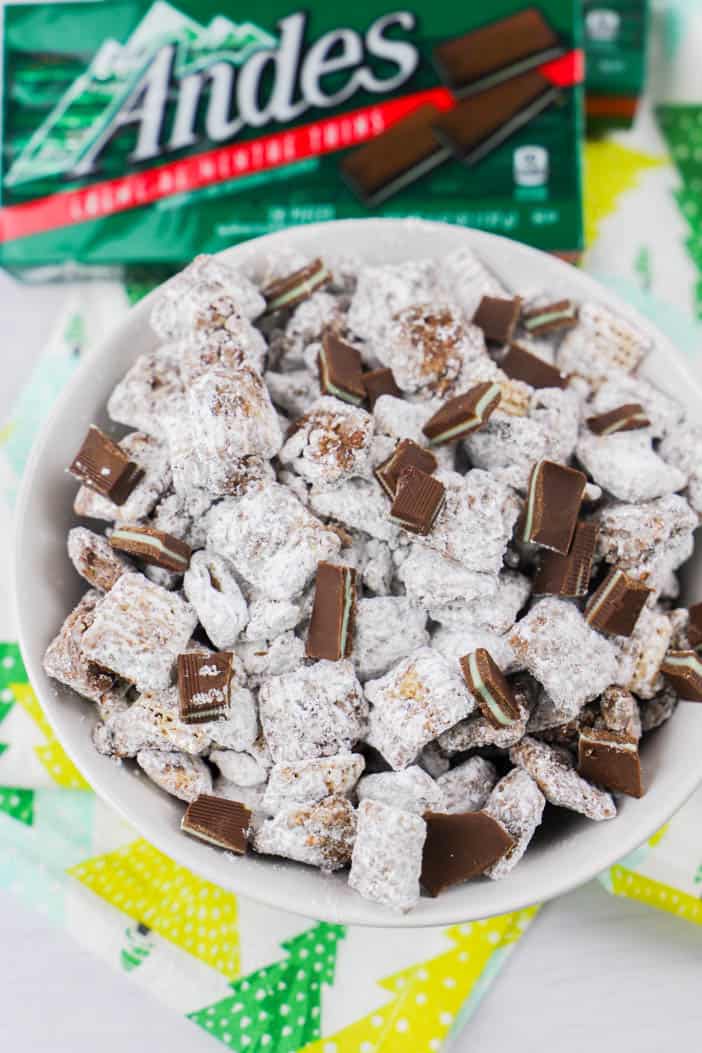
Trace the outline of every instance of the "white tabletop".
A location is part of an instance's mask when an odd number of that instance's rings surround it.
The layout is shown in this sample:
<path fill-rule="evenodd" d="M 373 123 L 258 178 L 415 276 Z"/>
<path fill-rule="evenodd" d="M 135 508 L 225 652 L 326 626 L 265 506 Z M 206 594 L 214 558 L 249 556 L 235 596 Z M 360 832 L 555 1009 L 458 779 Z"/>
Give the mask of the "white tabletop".
<path fill-rule="evenodd" d="M 699 988 L 702 930 L 630 901 L 614 898 L 593 883 L 543 908 L 475 1016 L 452 1049 L 452 1053 L 504 1053 L 512 1049 L 525 1053 L 584 1053 L 593 1049 L 606 1053 L 660 1053 L 662 1048 L 686 1048 L 700 1032 L 702 1018 Z M 218 1046 L 188 1021 L 161 1007 L 127 978 L 75 946 L 68 935 L 18 903 L 13 896 L 0 891 L 0 931 L 4 953 L 0 954 L 0 1048 L 35 1053 L 96 1053 L 120 1053 L 155 1049 L 178 1053 L 214 1053 Z M 0 344 L 4 371 L 0 388 L 0 420 L 4 419 L 35 361 L 64 295 L 60 286 L 49 289 L 17 285 L 0 272 Z"/>

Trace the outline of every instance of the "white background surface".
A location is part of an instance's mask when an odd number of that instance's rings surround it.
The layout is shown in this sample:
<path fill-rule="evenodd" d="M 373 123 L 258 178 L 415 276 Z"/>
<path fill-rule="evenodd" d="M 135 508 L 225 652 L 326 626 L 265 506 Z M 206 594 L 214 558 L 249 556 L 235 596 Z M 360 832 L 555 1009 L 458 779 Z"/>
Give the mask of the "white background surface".
<path fill-rule="evenodd" d="M 450 1053 L 582 1053 L 663 1053 L 664 1049 L 699 1049 L 702 1033 L 702 930 L 640 905 L 612 897 L 593 883 L 545 907 Z M 0 1050 L 24 1053 L 116 1053 L 166 1050 L 170 1053 L 215 1053 L 223 1048 L 185 1020 L 161 1007 L 129 980 L 75 946 L 67 935 L 21 905 L 8 893 L 0 892 Z M 0 421 L 4 420 L 38 355 L 63 296 L 60 285 L 48 290 L 17 285 L 0 273 Z"/>

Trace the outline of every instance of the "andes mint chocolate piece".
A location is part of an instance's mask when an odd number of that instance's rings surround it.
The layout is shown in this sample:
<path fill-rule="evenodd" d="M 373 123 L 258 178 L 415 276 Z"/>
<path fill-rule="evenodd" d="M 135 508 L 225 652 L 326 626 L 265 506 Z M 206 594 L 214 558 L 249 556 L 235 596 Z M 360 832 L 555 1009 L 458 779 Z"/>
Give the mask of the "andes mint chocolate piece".
<path fill-rule="evenodd" d="M 503 856 L 513 847 L 514 841 L 501 824 L 483 811 L 448 814 L 426 812 L 424 816 L 427 827 L 427 833 L 423 855 L 421 883 L 431 896 L 436 896 L 446 888 L 477 876 Z"/>
<path fill-rule="evenodd" d="M 507 354 L 500 362 L 500 366 L 510 379 L 522 381 L 536 389 L 551 388 L 563 388 L 567 387 L 568 379 L 556 367 L 538 357 L 516 343 L 512 343 Z"/>
<path fill-rule="evenodd" d="M 587 479 L 582 472 L 548 460 L 541 460 L 533 468 L 529 480 L 526 509 L 523 524 L 523 540 L 555 551 L 564 555 L 569 552 Z"/>
<path fill-rule="evenodd" d="M 688 651 L 668 651 L 661 665 L 660 670 L 664 675 L 673 689 L 681 700 L 697 702 L 702 702 L 702 661 L 696 650 Z"/>
<path fill-rule="evenodd" d="M 88 487 L 113 501 L 117 505 L 122 505 L 143 476 L 143 471 L 135 462 L 131 461 L 122 449 L 97 427 L 93 425 L 89 430 L 68 471 Z"/>
<path fill-rule="evenodd" d="M 561 90 L 533 70 L 490 88 L 464 101 L 435 119 L 433 129 L 437 140 L 446 147 L 466 166 L 474 165 L 498 147 L 516 131 L 534 118 L 559 97 Z"/>
<path fill-rule="evenodd" d="M 540 336 L 555 331 L 574 327 L 577 323 L 577 308 L 572 301 L 566 299 L 524 312 L 521 318 L 521 323 L 531 336 Z"/>
<path fill-rule="evenodd" d="M 390 498 L 394 499 L 396 492 L 398 479 L 404 470 L 409 467 L 415 467 L 430 475 L 436 470 L 437 460 L 431 452 L 409 439 L 403 439 L 398 444 L 390 457 L 376 468 L 374 473 L 379 482 Z"/>
<path fill-rule="evenodd" d="M 565 50 L 559 38 L 539 11 L 534 6 L 512 15 L 496 20 L 437 46 L 433 53 L 434 62 L 441 77 L 454 92 L 460 96 L 484 90 L 491 85 L 511 78 L 562 54 Z"/>
<path fill-rule="evenodd" d="M 109 541 L 113 548 L 139 558 L 145 562 L 176 573 L 184 573 L 188 568 L 192 552 L 189 545 L 173 536 L 150 527 L 129 524 L 117 527 L 110 536 Z"/>
<path fill-rule="evenodd" d="M 181 830 L 211 844 L 241 855 L 247 851 L 248 834 L 252 813 L 246 806 L 236 801 L 209 795 L 201 795 L 188 806 L 181 822 Z"/>
<path fill-rule="evenodd" d="M 480 710 L 492 726 L 496 728 L 510 727 L 520 719 L 521 713 L 510 685 L 487 650 L 479 647 L 475 652 L 460 658 L 460 666 L 468 688 L 478 703 Z"/>
<path fill-rule="evenodd" d="M 597 523 L 592 521 L 578 521 L 570 550 L 566 555 L 553 551 L 545 550 L 541 553 L 539 565 L 534 578 L 532 589 L 534 595 L 556 595 L 575 598 L 587 595 L 599 528 Z"/>
<path fill-rule="evenodd" d="M 382 368 L 364 373 L 363 372 L 362 379 L 371 409 L 373 408 L 378 398 L 384 395 L 388 395 L 398 398 L 402 398 L 402 393 L 398 387 L 391 369 L 387 368 Z"/>
<path fill-rule="evenodd" d="M 317 568 L 314 604 L 307 637 L 306 654 L 308 658 L 336 661 L 349 656 L 351 652 L 356 599 L 356 572 L 353 568 L 320 562 Z"/>
<path fill-rule="evenodd" d="M 368 206 L 379 204 L 442 163 L 450 157 L 450 151 L 437 140 L 431 125 L 440 112 L 433 104 L 424 104 L 380 134 L 346 156 L 340 165 L 342 175 L 359 198 Z"/>
<path fill-rule="evenodd" d="M 646 601 L 652 590 L 637 580 L 628 576 L 621 569 L 613 568 L 591 597 L 585 609 L 585 619 L 594 628 L 606 633 L 624 636 L 631 636 Z"/>
<path fill-rule="evenodd" d="M 395 495 L 390 514 L 390 518 L 410 532 L 425 535 L 429 533 L 444 503 L 445 497 L 445 487 L 440 481 L 418 468 L 410 466 L 403 470 L 398 480 Z"/>
<path fill-rule="evenodd" d="M 323 336 L 319 360 L 320 387 L 324 394 L 332 395 L 354 405 L 360 405 L 366 397 L 366 390 L 362 379 L 361 354 L 356 348 L 343 341 L 330 331 L 326 331 Z"/>
<path fill-rule="evenodd" d="M 482 329 L 487 340 L 493 342 L 506 345 L 511 339 L 520 313 L 521 299 L 517 297 L 510 299 L 488 296 L 483 296 L 477 308 L 473 318 L 473 323 Z"/>
<path fill-rule="evenodd" d="M 578 747 L 578 771 L 587 781 L 601 786 L 608 790 L 639 798 L 644 794 L 637 741 L 623 733 L 596 728 L 585 728 L 580 731 Z"/>
<path fill-rule="evenodd" d="M 284 308 L 289 309 L 295 307 L 325 285 L 331 280 L 331 274 L 321 258 L 317 258 L 309 264 L 285 277 L 275 280 L 262 290 L 262 294 L 266 302 L 266 314 Z"/>
<path fill-rule="evenodd" d="M 618 432 L 642 429 L 650 426 L 650 421 L 640 404 L 634 403 L 623 405 L 607 412 L 587 418 L 586 423 L 590 431 L 598 435 L 607 436 Z"/>
<path fill-rule="evenodd" d="M 689 621 L 688 619 L 687 637 L 690 644 L 693 648 L 699 647 L 702 643 L 702 602 L 689 607 L 688 610 Z"/>
<path fill-rule="evenodd" d="M 495 383 L 485 382 L 475 386 L 466 393 L 450 399 L 427 421 L 422 430 L 428 438 L 431 445 L 437 445 L 459 439 L 479 429 L 485 424 L 500 402 L 501 394 L 500 386 Z"/>
<path fill-rule="evenodd" d="M 230 686 L 232 674 L 232 654 L 228 652 L 198 652 L 181 653 L 177 660 L 177 670 L 180 719 L 185 723 L 190 724 L 207 722 L 228 717 L 230 705 Z"/>

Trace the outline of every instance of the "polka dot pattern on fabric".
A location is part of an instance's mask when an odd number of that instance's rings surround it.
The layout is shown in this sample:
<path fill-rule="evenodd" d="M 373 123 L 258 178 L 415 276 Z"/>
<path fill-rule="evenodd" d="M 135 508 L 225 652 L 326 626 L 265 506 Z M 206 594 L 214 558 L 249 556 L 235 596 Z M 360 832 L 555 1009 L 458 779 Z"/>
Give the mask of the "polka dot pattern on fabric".
<path fill-rule="evenodd" d="M 71 868 L 69 873 L 94 893 L 131 917 L 143 923 L 183 950 L 204 962 L 228 978 L 237 976 L 239 969 L 239 945 L 237 901 L 234 895 L 198 877 L 185 868 L 178 865 L 143 840 L 137 840 L 109 854 L 91 859 Z M 212 913 L 218 911 L 216 925 L 212 921 Z"/>
<path fill-rule="evenodd" d="M 306 1047 L 304 1053 L 327 1053 L 333 1043 L 335 1053 L 407 1053 L 429 1053 L 440 1048 L 459 1016 L 463 1005 L 480 983 L 484 984 L 485 973 L 495 952 L 502 952 L 518 939 L 536 912 L 535 908 L 475 923 L 455 926 L 445 931 L 452 944 L 451 949 L 427 961 L 416 964 L 379 982 L 379 986 L 394 995 L 393 999 L 346 1028 Z"/>

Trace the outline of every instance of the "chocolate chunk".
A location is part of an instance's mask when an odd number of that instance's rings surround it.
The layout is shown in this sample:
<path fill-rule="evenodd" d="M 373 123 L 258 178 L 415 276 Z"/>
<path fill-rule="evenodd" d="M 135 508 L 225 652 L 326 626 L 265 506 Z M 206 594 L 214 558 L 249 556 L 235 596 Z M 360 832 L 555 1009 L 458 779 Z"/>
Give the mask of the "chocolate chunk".
<path fill-rule="evenodd" d="M 374 473 L 379 482 L 390 498 L 394 498 L 396 493 L 398 478 L 407 467 L 415 467 L 430 475 L 436 470 L 437 460 L 431 452 L 409 439 L 403 439 L 397 445 L 390 457 L 376 468 Z"/>
<path fill-rule="evenodd" d="M 122 449 L 97 427 L 93 425 L 89 430 L 68 471 L 88 487 L 113 501 L 117 505 L 122 505 L 126 500 L 144 474 L 142 469 L 134 462 L 129 459 Z"/>
<path fill-rule="evenodd" d="M 501 824 L 483 811 L 448 814 L 425 813 L 424 818 L 427 825 L 427 834 L 424 848 L 421 877 L 421 883 L 431 896 L 436 896 L 445 889 L 479 875 L 503 856 L 513 847 L 514 841 Z"/>
<path fill-rule="evenodd" d="M 445 497 L 445 487 L 440 481 L 418 468 L 409 466 L 403 470 L 398 480 L 395 496 L 391 509 L 390 518 L 410 532 L 425 535 L 429 533 L 444 503 Z"/>
<path fill-rule="evenodd" d="M 572 301 L 565 299 L 524 312 L 521 318 L 521 323 L 530 335 L 539 336 L 555 331 L 574 327 L 577 323 L 577 309 Z"/>
<path fill-rule="evenodd" d="M 510 379 L 522 381 L 535 389 L 552 388 L 565 388 L 568 382 L 567 378 L 554 366 L 535 355 L 516 343 L 512 343 L 507 354 L 500 362 L 500 366 Z"/>
<path fill-rule="evenodd" d="M 523 74 L 471 97 L 434 120 L 434 133 L 438 141 L 466 165 L 471 166 L 489 154 L 540 113 L 559 97 L 560 90 L 534 71 Z"/>
<path fill-rule="evenodd" d="M 129 524 L 117 527 L 110 536 L 109 541 L 113 548 L 136 557 L 149 564 L 177 573 L 185 573 L 189 565 L 192 551 L 189 545 L 173 536 L 150 527 Z"/>
<path fill-rule="evenodd" d="M 689 618 L 688 622 L 687 637 L 690 644 L 693 648 L 699 647 L 702 643 L 702 602 L 688 607 L 688 614 Z"/>
<path fill-rule="evenodd" d="M 181 822 L 181 830 L 209 843 L 241 855 L 247 851 L 248 832 L 251 822 L 251 811 L 244 805 L 238 802 L 209 795 L 201 795 L 188 806 Z"/>
<path fill-rule="evenodd" d="M 534 578 L 532 589 L 534 595 L 553 595 L 576 598 L 587 595 L 599 528 L 597 523 L 590 521 L 578 521 L 570 550 L 566 555 L 554 551 L 544 550 L 540 555 L 540 562 Z"/>
<path fill-rule="evenodd" d="M 356 601 L 356 571 L 350 567 L 333 565 L 327 562 L 319 562 L 317 569 L 314 603 L 307 637 L 306 654 L 308 658 L 336 661 L 349 656 L 351 652 Z"/>
<path fill-rule="evenodd" d="M 483 296 L 477 308 L 473 318 L 473 323 L 482 329 L 487 340 L 496 343 L 505 344 L 510 341 L 519 316 L 521 301 L 519 297 L 508 299 L 489 296 Z"/>
<path fill-rule="evenodd" d="M 180 719 L 185 723 L 193 724 L 228 718 L 230 706 L 230 686 L 232 674 L 232 654 L 228 652 L 198 652 L 184 652 L 178 656 L 177 663 L 179 706 Z"/>
<path fill-rule="evenodd" d="M 323 335 L 322 346 L 319 357 L 319 366 L 320 386 L 323 393 L 334 396 L 353 405 L 360 405 L 366 397 L 366 390 L 362 379 L 361 356 L 359 350 L 338 338 L 335 334 L 327 330 Z"/>
<path fill-rule="evenodd" d="M 510 685 L 487 650 L 479 648 L 474 652 L 460 658 L 460 667 L 469 690 L 476 700 L 482 713 L 492 726 L 499 729 L 511 726 L 520 719 L 521 713 Z"/>
<path fill-rule="evenodd" d="M 266 312 L 269 313 L 283 308 L 290 309 L 296 306 L 328 283 L 331 279 L 331 274 L 321 258 L 317 258 L 307 265 L 283 278 L 275 280 L 262 290 L 262 294 L 266 302 Z"/>
<path fill-rule="evenodd" d="M 593 433 L 603 436 L 611 435 L 619 432 L 636 430 L 649 427 L 651 422 L 640 404 L 633 403 L 623 405 L 607 412 L 587 418 L 586 422 L 588 427 Z"/>
<path fill-rule="evenodd" d="M 396 383 L 391 369 L 387 368 L 381 368 L 376 370 L 367 372 L 362 375 L 362 379 L 371 409 L 373 408 L 378 398 L 384 395 L 389 395 L 397 398 L 401 398 L 402 394 Z"/>
<path fill-rule="evenodd" d="M 434 105 L 424 104 L 385 131 L 345 157 L 341 165 L 341 172 L 351 188 L 366 205 L 377 205 L 396 193 L 449 158 L 450 150 L 440 144 L 431 128 L 440 111 Z"/>
<path fill-rule="evenodd" d="M 548 460 L 541 460 L 533 468 L 529 480 L 526 509 L 523 521 L 523 540 L 555 551 L 565 555 L 569 552 L 574 533 L 587 480 L 582 472 Z"/>
<path fill-rule="evenodd" d="M 596 728 L 585 728 L 580 731 L 578 747 L 578 768 L 580 775 L 589 782 L 599 785 L 610 791 L 620 793 L 639 798 L 644 794 L 638 748 L 636 740 L 623 733 Z"/>
<path fill-rule="evenodd" d="M 636 579 L 630 577 L 621 570 L 613 568 L 589 600 L 585 610 L 585 619 L 592 627 L 609 634 L 631 636 L 646 601 L 652 590 Z"/>
<path fill-rule="evenodd" d="M 431 445 L 437 445 L 457 440 L 479 429 L 485 424 L 500 402 L 501 394 L 500 386 L 496 383 L 484 382 L 473 387 L 466 393 L 450 399 L 427 421 L 422 430 L 429 439 Z"/>
<path fill-rule="evenodd" d="M 565 50 L 559 38 L 539 11 L 532 7 L 477 28 L 457 38 L 451 39 L 435 48 L 433 54 L 434 62 L 441 77 L 456 94 L 463 95 L 479 91 L 539 65 L 562 54 Z"/>
<path fill-rule="evenodd" d="M 702 660 L 695 650 L 687 651 L 669 651 L 661 664 L 660 670 L 664 675 L 673 689 L 681 700 L 697 702 L 702 702 Z"/>

